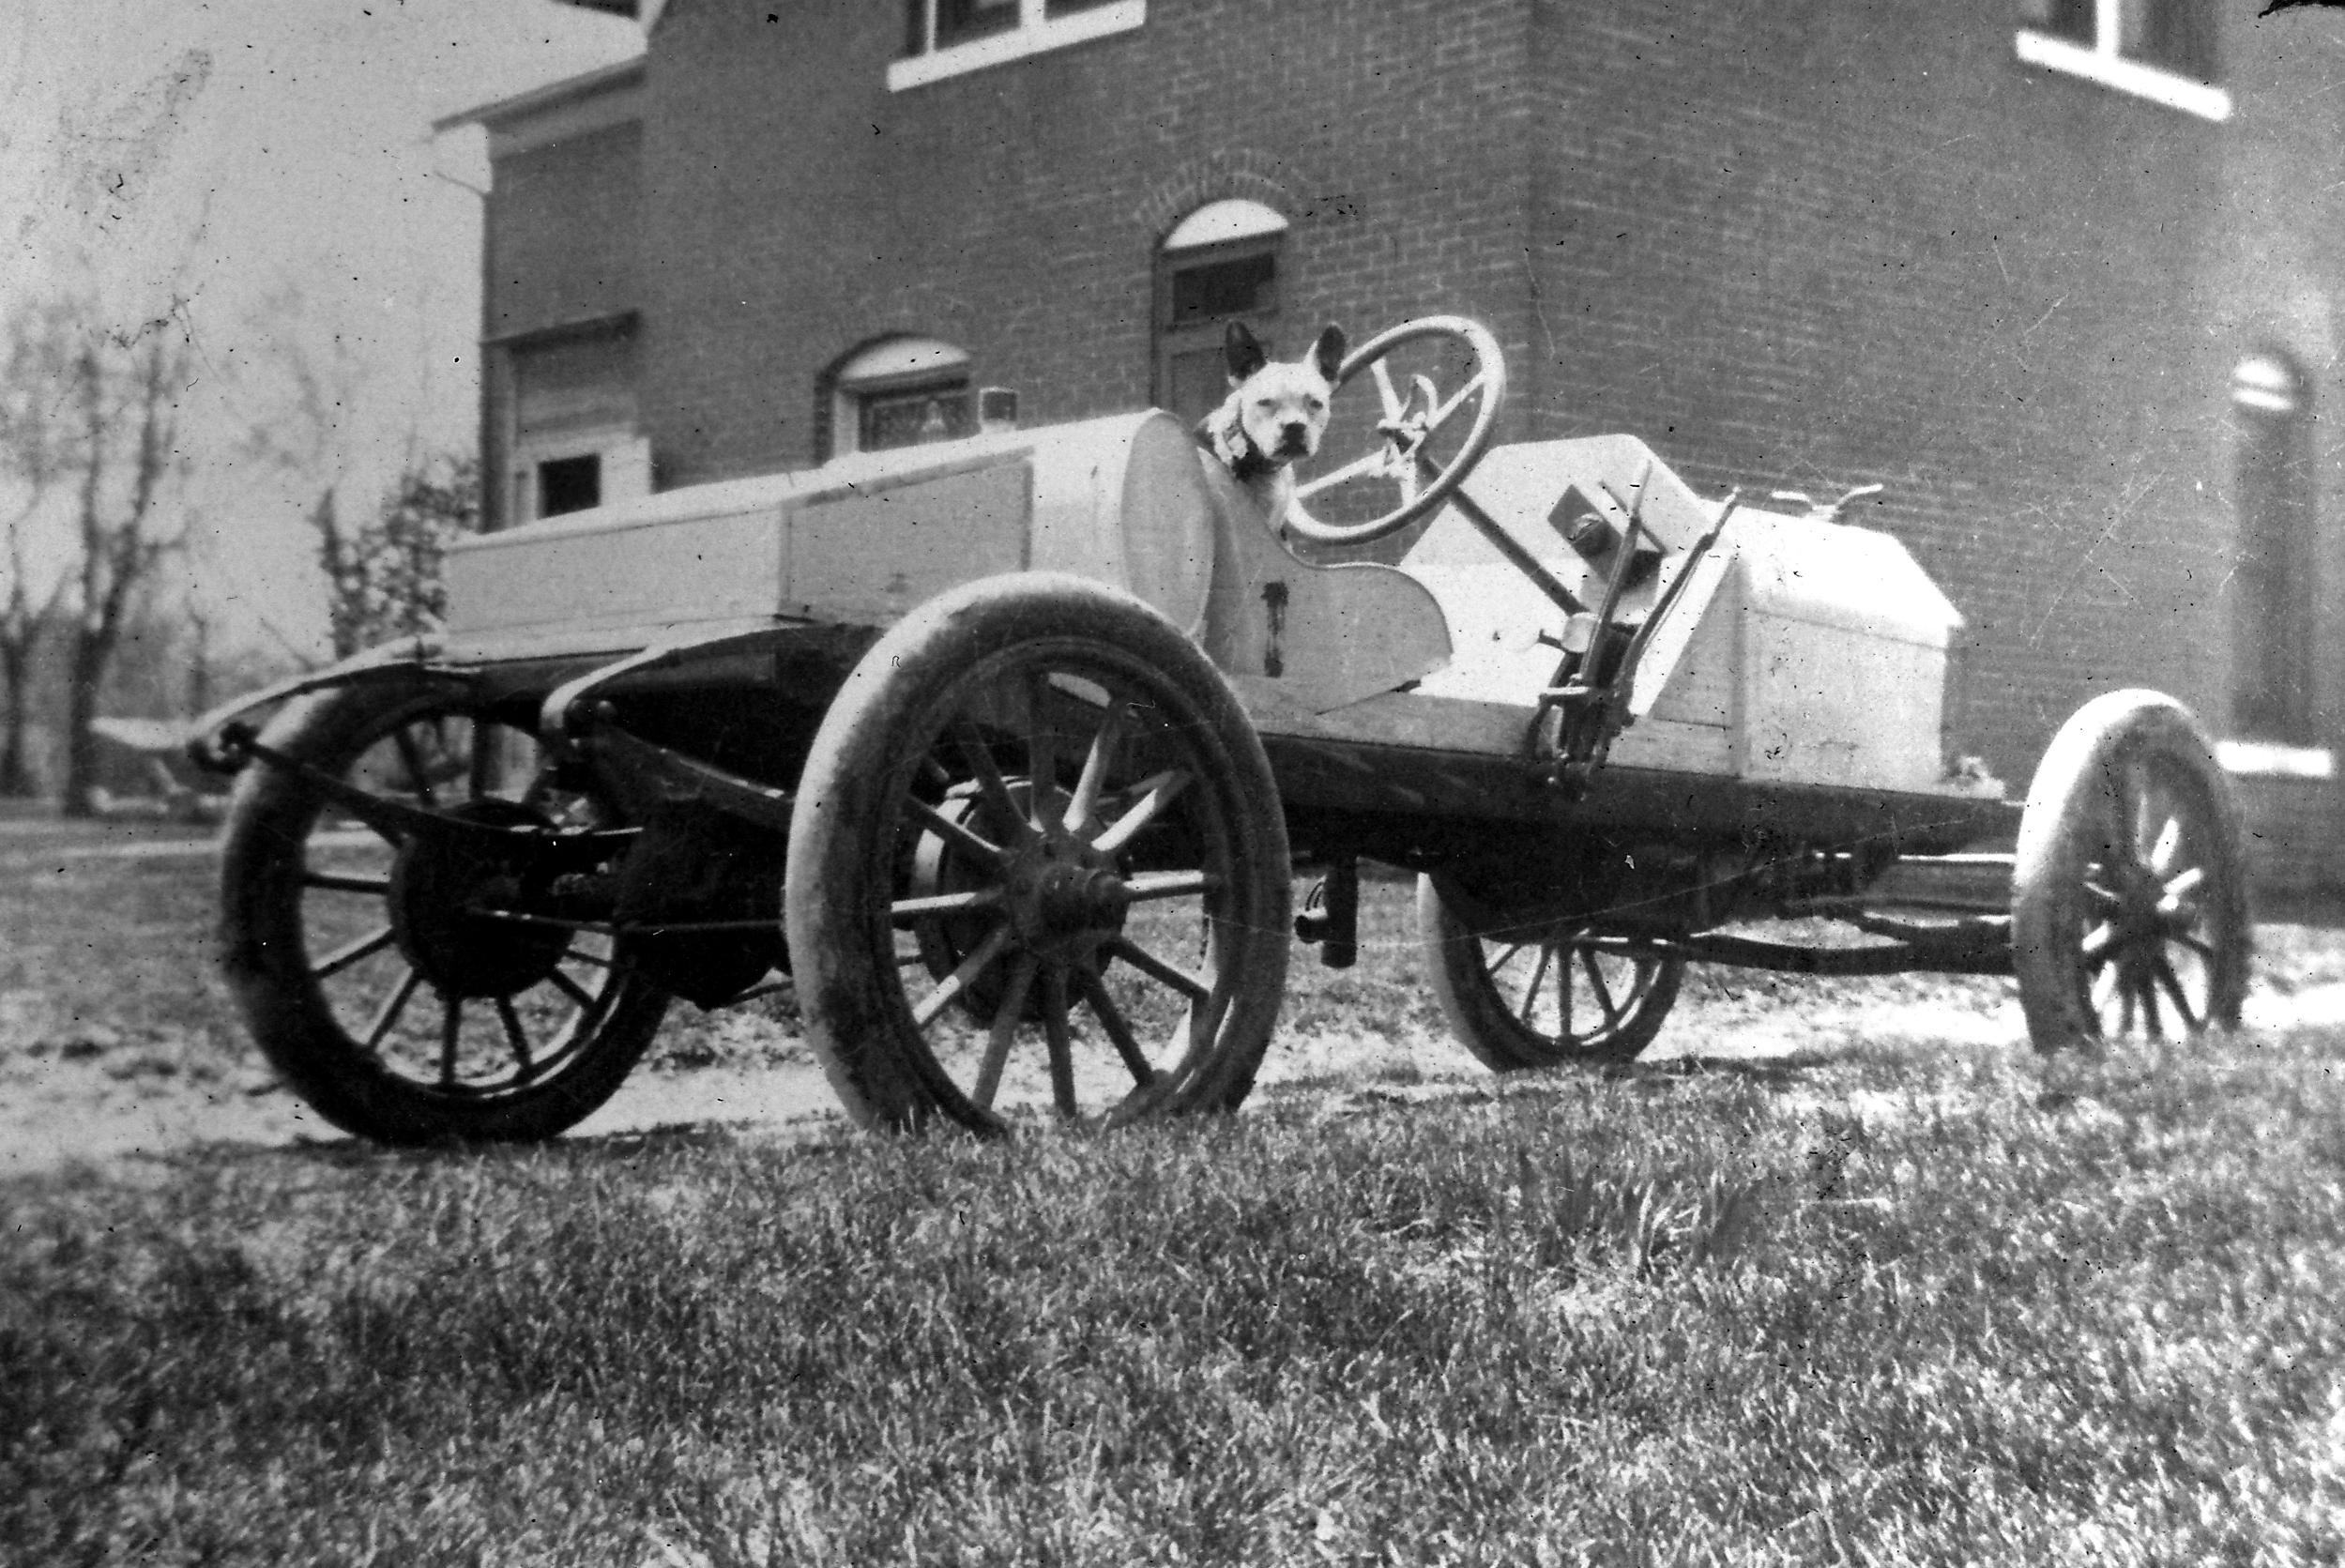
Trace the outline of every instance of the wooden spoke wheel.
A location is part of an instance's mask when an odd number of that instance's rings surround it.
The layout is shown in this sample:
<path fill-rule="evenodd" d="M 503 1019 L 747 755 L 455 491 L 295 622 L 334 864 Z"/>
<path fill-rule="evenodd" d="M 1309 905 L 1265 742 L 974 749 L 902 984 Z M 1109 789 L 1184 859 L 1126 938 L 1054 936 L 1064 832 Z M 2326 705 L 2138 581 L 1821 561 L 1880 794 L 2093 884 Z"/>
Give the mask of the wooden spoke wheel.
<path fill-rule="evenodd" d="M 1380 334 L 1349 355 L 1338 372 L 1336 399 L 1318 457 L 1298 469 L 1296 494 L 1284 525 L 1301 538 L 1326 544 L 1358 545 L 1386 537 L 1432 513 L 1469 475 L 1489 447 L 1506 393 L 1506 365 L 1496 341 L 1482 325 L 1463 317 L 1437 316 L 1409 321 Z M 1363 383 L 1375 392 L 1375 408 L 1343 391 Z"/>
<path fill-rule="evenodd" d="M 527 790 L 532 738 L 482 713 L 463 686 L 419 676 L 410 682 L 354 686 L 312 694 L 283 710 L 260 737 L 269 750 L 411 812 L 377 814 L 372 829 L 297 772 L 256 757 L 240 782 L 226 829 L 223 854 L 223 957 L 227 980 L 259 1047 L 286 1083 L 331 1123 L 358 1135 L 392 1144 L 550 1138 L 590 1113 L 617 1088 L 656 1032 L 668 999 L 599 924 L 543 914 L 548 879 L 541 859 L 525 851 L 529 832 L 600 824 L 598 805 L 579 797 Z M 511 845 L 460 828 L 522 830 Z"/>
<path fill-rule="evenodd" d="M 2042 1050 L 2094 1046 L 2112 1039 L 2177 1036 L 2237 1025 L 2246 990 L 2250 943 L 2240 821 L 2210 742 L 2185 708 L 2158 693 L 2129 691 L 2107 694 L 2082 707 L 2059 732 L 2033 776 L 2023 814 L 2015 866 L 2013 918 L 2014 962 L 2032 1040 Z"/>
<path fill-rule="evenodd" d="M 1422 876 L 1418 888 L 1418 931 L 1436 996 L 1456 1040 L 1492 1071 L 1506 1072 L 1574 1062 L 1632 1060 L 1650 1045 L 1678 996 L 1686 964 L 1680 957 L 1593 938 L 1581 925 L 1549 924 L 1490 935 L 1477 933 L 1444 902 L 1432 876 Z"/>
<path fill-rule="evenodd" d="M 827 713 L 802 777 L 788 853 L 785 925 L 806 1033 L 847 1108 L 866 1125 L 915 1128 L 939 1117 L 986 1134 L 1006 1132 L 1024 1117 L 1097 1123 L 1235 1105 L 1248 1090 L 1273 1028 L 1285 975 L 1291 895 L 1283 815 L 1261 746 L 1218 672 L 1177 629 L 1140 601 L 1075 577 L 1025 574 L 974 584 L 923 606 L 870 649 Z"/>

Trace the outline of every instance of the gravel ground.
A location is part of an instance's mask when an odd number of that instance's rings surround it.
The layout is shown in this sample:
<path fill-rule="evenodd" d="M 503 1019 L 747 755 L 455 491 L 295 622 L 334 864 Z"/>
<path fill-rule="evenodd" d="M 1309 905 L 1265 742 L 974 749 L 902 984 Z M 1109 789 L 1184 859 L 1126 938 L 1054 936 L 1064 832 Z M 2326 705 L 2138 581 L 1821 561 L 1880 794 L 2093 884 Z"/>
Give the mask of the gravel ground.
<path fill-rule="evenodd" d="M 166 1155 L 206 1145 L 266 1148 L 346 1143 L 255 1063 L 219 1076 L 143 1070 L 138 1053 L 95 1032 L 35 1058 L 12 1053 L 0 1083 L 0 1176 L 52 1169 L 75 1160 Z M 1847 986 L 1769 984 L 1759 991 L 1734 985 L 1735 976 L 1698 976 L 1647 1060 L 1833 1059 L 1873 1047 L 1926 1041 L 2016 1054 L 2027 1050 L 2018 1003 L 2002 982 L 1911 986 L 1906 997 L 1851 997 Z M 841 1113 L 819 1070 L 784 1022 L 744 1015 L 721 1024 L 719 1061 L 704 1066 L 646 1066 L 607 1104 L 569 1134 L 572 1139 L 637 1134 L 654 1129 L 721 1126 L 758 1135 L 798 1136 L 837 1122 Z M 1402 1087 L 1411 1096 L 1470 1090 L 1489 1075 L 1452 1041 L 1412 1022 L 1392 1031 L 1319 1027 L 1283 1029 L 1267 1059 L 1256 1095 Z M 2308 984 L 2265 982 L 2250 996 L 2246 1022 L 2259 1030 L 2345 1026 L 2345 980 L 2317 980 Z M 0 1041 L 13 1036 L 8 996 L 0 996 Z M 2322 933 L 2313 949 L 2326 953 L 2334 939 Z"/>
<path fill-rule="evenodd" d="M 283 1089 L 225 1020 L 203 932 L 210 905 L 208 844 L 181 828 L 142 822 L 101 826 L 0 816 L 0 877 L 144 876 L 166 892 L 103 919 L 102 932 L 129 956 L 105 954 L 68 974 L 19 964 L 13 982 L 0 970 L 0 1178 L 53 1169 L 74 1161 L 159 1157 L 207 1145 L 262 1149 L 349 1142 Z M 1922 1042 L 2015 1054 L 2028 1048 L 2011 982 L 1922 975 L 1837 982 L 1697 967 L 1648 1061 L 1798 1058 L 1810 1063 Z M 1442 1031 L 1406 933 L 1405 890 L 1378 891 L 1359 969 L 1332 977 L 1298 948 L 1282 1028 L 1260 1076 L 1257 1095 L 1371 1090 L 1416 1096 L 1476 1092 L 1489 1075 Z M 680 1003 L 651 1055 L 610 1104 L 568 1134 L 574 1139 L 635 1135 L 652 1129 L 720 1127 L 786 1138 L 838 1124 L 840 1108 L 782 1006 L 769 1002 L 703 1018 Z M 2262 927 L 2246 1022 L 2255 1029 L 2345 1027 L 2345 932 Z M 192 1046 L 163 1025 L 115 1026 L 99 1020 L 205 1011 L 212 1014 L 186 1026 Z M 114 908 L 128 883 L 90 881 L 84 896 Z M 37 891 L 27 918 L 46 918 Z M 109 987 L 93 998 L 93 972 Z"/>

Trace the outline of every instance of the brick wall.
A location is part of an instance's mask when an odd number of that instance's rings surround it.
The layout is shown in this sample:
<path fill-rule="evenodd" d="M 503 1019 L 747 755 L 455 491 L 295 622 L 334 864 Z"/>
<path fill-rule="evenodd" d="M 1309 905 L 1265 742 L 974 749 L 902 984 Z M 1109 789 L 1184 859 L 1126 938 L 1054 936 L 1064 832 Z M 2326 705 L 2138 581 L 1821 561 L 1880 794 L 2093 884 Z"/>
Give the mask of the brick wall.
<path fill-rule="evenodd" d="M 491 530 L 510 525 L 512 503 L 510 442 L 515 390 L 510 343 L 570 324 L 640 310 L 647 290 L 642 267 L 647 232 L 643 198 L 642 126 L 630 121 L 497 158 L 485 221 L 482 281 L 484 354 L 480 432 L 483 524 Z"/>
<path fill-rule="evenodd" d="M 2243 814 L 2247 862 L 2259 914 L 2270 918 L 2309 919 L 2318 923 L 2337 923 L 2345 907 L 2345 867 L 2338 855 L 2336 781 L 2291 778 L 2250 773 L 2232 775 L 2230 781 Z"/>
<path fill-rule="evenodd" d="M 2091 692 L 2146 682 L 2207 707 L 2224 692 L 2216 601 L 2229 520 L 2200 487 L 2216 455 L 2226 357 L 2200 327 L 2218 137 L 2203 121 L 2019 66 L 2000 8 L 1806 0 L 1757 8 L 1725 0 L 1349 5 L 1328 0 L 1156 0 L 1140 33 L 892 95 L 883 84 L 899 23 L 892 6 L 678 7 L 661 29 L 650 68 L 646 185 L 660 253 L 647 277 L 652 421 L 666 483 L 809 462 L 817 450 L 816 375 L 864 341 L 892 330 L 937 335 L 972 351 L 979 379 L 1018 387 L 1038 423 L 1146 401 L 1153 244 L 1184 211 L 1217 195 L 1253 195 L 1289 216 L 1289 329 L 1332 316 L 1363 330 L 1435 308 L 1482 316 L 1506 344 L 1519 388 L 1515 435 L 1636 429 L 1700 482 L 1816 489 L 1881 480 L 1891 491 L 1861 518 L 1899 532 L 1972 619 L 1971 675 L 1956 737 L 2020 781 L 2050 730 Z"/>
<path fill-rule="evenodd" d="M 499 159 L 489 202 L 483 318 L 487 337 L 505 338 L 572 321 L 638 308 L 643 300 L 642 255 L 645 228 L 641 184 L 641 127 L 626 123 Z"/>
<path fill-rule="evenodd" d="M 1283 272 L 1290 350 L 1323 318 L 1363 332 L 1431 310 L 1481 316 L 1506 345 L 1517 390 L 1508 438 L 1633 429 L 1707 489 L 1888 484 L 1854 519 L 1900 534 L 1973 622 L 1955 738 L 2020 784 L 2051 729 L 2088 694 L 2126 683 L 2168 688 L 2221 722 L 2226 546 L 2224 383 L 2239 348 L 2219 309 L 2222 131 L 2198 119 L 2018 63 L 2013 7 L 1892 0 L 1153 0 L 1140 31 L 894 94 L 884 84 L 903 18 L 882 0 L 676 0 L 653 38 L 641 145 L 645 409 L 665 486 L 807 464 L 819 452 L 821 373 L 876 337 L 899 331 L 946 339 L 971 352 L 975 380 L 1018 388 L 1028 422 L 1051 422 L 1148 402 L 1152 252 L 1163 233 L 1197 204 L 1232 194 L 1267 202 L 1292 223 Z M 590 204 L 528 206 L 525 185 L 552 162 L 501 193 L 493 221 L 518 248 L 493 256 L 492 327 L 576 296 Z"/>
<path fill-rule="evenodd" d="M 1318 0 L 1155 0 L 1141 31 L 892 95 L 883 79 L 902 36 L 899 8 L 884 3 L 671 7 L 650 57 L 646 152 L 652 231 L 661 236 L 645 302 L 658 342 L 649 403 L 665 477 L 682 482 L 810 461 L 815 451 L 815 377 L 863 342 L 896 330 L 944 338 L 970 351 L 977 380 L 1018 388 L 1029 423 L 1061 419 L 1148 403 L 1152 253 L 1164 232 L 1202 202 L 1232 194 L 1265 202 L 1290 221 L 1283 314 L 1297 351 L 1320 319 L 1339 317 L 1357 330 L 1438 307 L 1479 313 L 1521 343 L 1520 259 L 1487 236 L 1515 230 L 1523 212 L 1526 13 L 1522 0 L 1390 0 L 1373 7 Z"/>
<path fill-rule="evenodd" d="M 2262 348 L 2276 349 L 2302 367 L 2311 379 L 2314 502 L 2318 518 L 2335 517 L 2345 503 L 2345 436 L 2337 415 L 2345 396 L 2345 192 L 2337 173 L 2337 149 L 2345 145 L 2345 94 L 2337 90 L 2345 51 L 2345 17 L 2306 7 L 2260 18 L 2255 8 L 2224 8 L 2223 58 L 2237 107 L 2226 142 L 2213 293 L 2216 332 L 2234 358 Z M 2313 556 L 2315 631 L 2312 662 L 2316 736 L 2332 744 L 2345 726 L 2345 530 L 2316 524 Z M 2228 490 L 2234 476 L 2227 456 L 2208 480 Z"/>
<path fill-rule="evenodd" d="M 2201 489 L 2221 414 L 2225 365 L 2199 327 L 2218 129 L 2203 121 L 2018 65 L 2010 9 L 1926 0 L 1783 0 L 1762 8 L 1719 0 L 1631 0 L 1600 8 L 1542 0 L 1538 66 L 1541 180 L 1534 193 L 1544 431 L 1638 430 L 1698 483 L 1825 491 L 1880 480 L 1889 488 L 1849 518 L 1899 534 L 1972 622 L 1954 739 L 2022 785 L 2049 732 L 2089 694 L 2122 684 L 2154 684 L 2203 706 L 2223 691 L 2214 593 L 2224 573 L 2229 518 Z"/>

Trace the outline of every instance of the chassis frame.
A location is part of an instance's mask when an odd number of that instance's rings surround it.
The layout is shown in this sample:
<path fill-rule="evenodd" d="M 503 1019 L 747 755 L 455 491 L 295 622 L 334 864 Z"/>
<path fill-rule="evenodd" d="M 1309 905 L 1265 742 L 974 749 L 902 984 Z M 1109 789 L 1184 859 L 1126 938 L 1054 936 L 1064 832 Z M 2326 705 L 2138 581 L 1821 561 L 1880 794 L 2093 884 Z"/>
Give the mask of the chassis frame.
<path fill-rule="evenodd" d="M 201 723 L 197 760 L 243 771 L 222 867 L 226 970 L 265 1052 L 329 1120 L 388 1142 L 547 1137 L 575 1122 L 624 1079 L 671 995 L 719 1007 L 788 987 L 845 1106 L 866 1124 L 1009 1130 L 1035 1104 L 1063 1119 L 1113 1121 L 1237 1104 L 1271 1042 L 1290 930 L 1339 967 L 1356 954 L 1359 863 L 1421 873 L 1420 912 L 1436 994 L 1467 1048 L 1500 1070 L 1636 1056 L 1654 1035 L 1688 962 L 1846 977 L 1918 970 L 2017 976 L 2033 1040 L 2046 1050 L 2236 1023 L 2248 933 L 2237 816 L 2203 731 L 2170 698 L 2125 691 L 2089 703 L 2060 733 L 2021 805 L 1994 796 L 1711 777 L 1612 761 L 1642 658 L 1736 507 L 1730 496 L 1637 617 L 1622 592 L 1637 560 L 1643 480 L 1600 596 L 1576 592 L 1524 552 L 1461 486 L 1481 449 L 1436 459 L 1431 436 L 1480 388 L 1479 437 L 1504 389 L 1494 347 L 1467 392 L 1400 396 L 1377 359 L 1409 324 L 1355 352 L 1342 381 L 1381 388 L 1380 451 L 1359 463 L 1461 512 L 1576 625 L 1530 712 L 1396 691 L 1330 713 L 1296 708 L 1271 682 L 1218 665 L 1191 634 L 1136 598 L 1084 578 L 1030 571 L 965 584 L 898 619 L 794 617 L 527 657 L 454 638 L 417 640 L 250 694 Z M 322 953 L 312 906 L 337 896 L 381 902 L 386 915 Z M 1755 918 L 1830 921 L 1865 943 L 1765 939 L 1721 929 Z M 356 1018 L 329 1003 L 330 982 L 375 964 L 394 967 Z M 345 825 L 381 841 L 367 870 L 321 852 Z M 1322 873 L 1299 920 L 1287 904 L 1294 869 Z M 1135 913 L 1180 914 L 1183 957 Z M 1035 1071 L 1026 1101 L 1005 1086 L 1027 1056 Z"/>

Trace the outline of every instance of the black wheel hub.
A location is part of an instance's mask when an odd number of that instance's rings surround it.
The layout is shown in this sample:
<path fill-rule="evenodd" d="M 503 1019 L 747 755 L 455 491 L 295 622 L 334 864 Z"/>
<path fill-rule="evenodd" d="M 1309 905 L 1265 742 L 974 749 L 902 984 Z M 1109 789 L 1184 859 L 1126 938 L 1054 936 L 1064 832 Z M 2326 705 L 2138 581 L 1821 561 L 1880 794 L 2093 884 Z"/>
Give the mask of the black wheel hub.
<path fill-rule="evenodd" d="M 2109 885 L 2100 900 L 2101 917 L 2110 928 L 2106 949 L 2124 953 L 2146 949 L 2154 953 L 2163 942 L 2189 933 L 2199 916 L 2192 894 L 2196 886 L 2170 889 L 2153 868 L 2140 863 L 2122 861 L 2105 868 Z"/>
<path fill-rule="evenodd" d="M 1049 957 L 1080 958 L 1120 932 L 1131 900 L 1127 886 L 1110 860 L 1071 839 L 1045 836 L 1014 855 L 1006 870 L 1002 892 L 1012 926 L 1024 945 Z"/>
<path fill-rule="evenodd" d="M 481 845 L 477 835 L 440 835 L 425 830 L 401 845 L 389 876 L 388 907 L 400 950 L 419 974 L 446 996 L 467 998 L 508 997 L 546 981 L 568 948 L 571 933 L 566 926 L 521 921 L 493 911 L 520 912 L 537 880 L 529 844 L 518 836 L 510 850 Z M 489 827 L 552 830 L 544 814 L 516 802 L 493 798 L 467 801 L 446 814 L 463 821 Z"/>
<path fill-rule="evenodd" d="M 1121 931 L 1132 900 L 1112 859 L 1089 850 L 1069 833 L 1043 833 L 1020 843 L 1022 828 L 992 819 L 971 795 L 956 794 L 941 809 L 992 841 L 1013 845 L 999 868 L 981 868 L 933 832 L 922 836 L 913 871 L 912 891 L 920 896 L 983 891 L 996 893 L 1019 947 L 1052 962 L 1080 961 L 1098 973 L 1115 962 L 1101 947 Z M 942 980 L 982 941 L 990 922 L 983 917 L 950 915 L 921 921 L 917 933 L 931 976 Z M 995 968 L 979 977 L 963 994 L 966 1012 L 990 1021 L 1003 997 L 1000 973 Z M 1017 778 L 1008 786 L 1022 811 L 1028 807 L 1030 782 Z M 1028 1023 L 1041 1019 L 1039 994 L 1030 993 L 1021 1014 Z"/>

